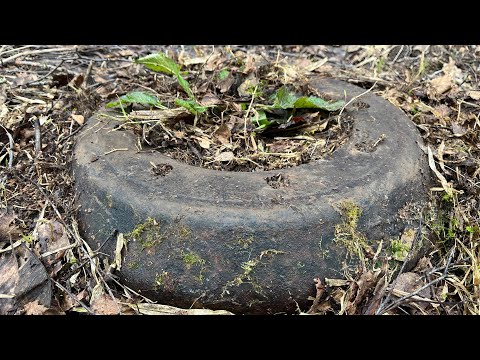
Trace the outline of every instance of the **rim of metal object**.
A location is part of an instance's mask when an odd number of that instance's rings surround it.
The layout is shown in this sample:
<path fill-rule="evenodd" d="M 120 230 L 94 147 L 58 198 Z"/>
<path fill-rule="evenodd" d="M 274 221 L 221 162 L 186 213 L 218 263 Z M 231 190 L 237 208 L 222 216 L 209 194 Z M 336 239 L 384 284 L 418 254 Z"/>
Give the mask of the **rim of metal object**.
<path fill-rule="evenodd" d="M 414 125 L 403 112 L 379 96 L 369 93 L 357 99 L 367 105 L 350 111 L 354 122 L 351 136 L 331 157 L 286 169 L 256 172 L 225 172 L 186 165 L 157 152 L 137 151 L 135 135 L 128 131 L 114 131 L 116 121 L 94 115 L 80 133 L 75 148 L 73 169 L 78 197 L 80 226 L 83 236 L 95 248 L 106 241 L 102 250 L 113 257 L 118 233 L 129 234 L 150 218 L 155 219 L 151 236 L 157 240 L 153 246 L 145 246 L 145 240 L 130 235 L 119 276 L 122 281 L 143 294 L 172 305 L 205 307 L 243 313 L 270 313 L 295 311 L 297 302 L 300 306 L 308 306 L 308 295 L 315 295 L 313 277 L 339 277 L 346 252 L 334 241 L 336 225 L 343 221 L 337 206 L 343 201 L 351 201 L 364 211 L 357 228 L 371 239 L 387 238 L 399 233 L 405 225 L 396 215 L 400 209 L 409 203 L 423 199 L 428 181 L 428 168 L 424 154 L 420 148 L 421 139 Z M 364 92 L 362 88 L 334 79 L 313 78 L 310 83 L 322 93 L 339 98 L 346 94 L 347 101 Z M 279 174 L 288 180 L 288 186 L 271 188 L 266 179 Z M 163 177 L 151 172 L 152 164 L 168 164 L 172 169 Z M 120 148 L 129 150 L 111 152 Z"/>

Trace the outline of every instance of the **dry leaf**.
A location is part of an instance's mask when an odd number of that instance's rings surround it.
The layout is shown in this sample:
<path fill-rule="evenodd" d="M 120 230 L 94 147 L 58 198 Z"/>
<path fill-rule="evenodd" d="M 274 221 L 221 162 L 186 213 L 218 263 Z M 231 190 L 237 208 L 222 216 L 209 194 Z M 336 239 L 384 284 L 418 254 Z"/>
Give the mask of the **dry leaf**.
<path fill-rule="evenodd" d="M 28 303 L 24 305 L 25 315 L 41 315 L 45 313 L 48 309 L 48 308 L 40 304 L 39 304 L 38 300 L 34 300 L 34 301 Z"/>
<path fill-rule="evenodd" d="M 91 302 L 91 307 L 92 311 L 96 314 L 107 315 L 117 315 L 120 311 L 120 307 L 109 295 L 103 294 L 96 297 L 92 303 Z"/>
<path fill-rule="evenodd" d="M 67 234 L 63 225 L 57 221 L 53 220 L 46 221 L 38 222 L 34 234 L 35 237 L 38 242 L 36 248 L 39 254 L 43 255 L 46 259 L 47 264 L 50 265 L 63 256 L 66 250 L 70 245 Z"/>
<path fill-rule="evenodd" d="M 118 270 L 121 270 L 122 260 L 122 250 L 123 248 L 127 249 L 127 244 L 125 239 L 124 238 L 123 233 L 119 233 L 117 236 L 117 239 L 115 253 L 115 262 L 113 266 L 114 267 Z"/>
<path fill-rule="evenodd" d="M 210 94 L 207 94 L 201 99 L 200 104 L 203 106 L 208 106 L 221 104 L 222 102 L 218 97 L 213 94 L 209 93 Z"/>
<path fill-rule="evenodd" d="M 447 74 L 434 79 L 430 80 L 430 85 L 435 92 L 436 95 L 440 95 L 445 93 L 452 89 L 453 84 L 450 75 Z"/>
<path fill-rule="evenodd" d="M 454 136 L 460 137 L 464 135 L 468 132 L 468 129 L 465 128 L 458 124 L 454 122 L 452 122 L 452 129 Z"/>
<path fill-rule="evenodd" d="M 455 83 L 461 83 L 463 80 L 463 74 L 461 69 L 456 66 L 455 62 L 456 61 L 451 58 L 450 58 L 448 63 L 444 64 L 442 69 L 445 74 L 449 76 L 451 80 Z"/>
<path fill-rule="evenodd" d="M 79 125 L 83 125 L 84 121 L 84 116 L 82 115 L 78 115 L 72 114 L 71 116 L 73 120 L 77 122 Z"/>
<path fill-rule="evenodd" d="M 252 90 L 259 84 L 258 80 L 252 72 L 247 78 L 237 89 L 239 95 L 243 97 L 247 96 L 248 97 L 252 95 Z"/>
<path fill-rule="evenodd" d="M 0 241 L 9 241 L 11 237 L 18 236 L 15 229 L 10 224 L 14 221 L 15 217 L 16 216 L 12 213 L 8 213 L 5 211 L 4 213 L 0 213 Z"/>
<path fill-rule="evenodd" d="M 407 293 L 412 293 L 416 291 L 420 288 L 425 285 L 425 283 L 422 276 L 418 274 L 411 272 L 407 272 L 399 275 L 394 289 L 396 290 L 403 291 Z M 424 297 L 428 298 L 430 295 L 429 289 L 425 288 L 418 293 L 418 295 Z"/>
<path fill-rule="evenodd" d="M 452 185 L 448 183 L 445 177 L 437 170 L 433 156 L 432 150 L 431 150 L 430 146 L 427 146 L 428 158 L 429 166 L 431 169 L 435 174 L 440 181 L 442 186 L 445 191 L 449 196 L 453 196 L 454 189 L 453 189 Z"/>
<path fill-rule="evenodd" d="M 186 66 L 194 65 L 198 64 L 202 64 L 206 63 L 209 57 L 209 55 L 206 55 L 208 56 L 189 58 L 191 59 L 187 59 L 182 63 Z"/>
<path fill-rule="evenodd" d="M 349 294 L 346 307 L 345 309 L 347 314 L 357 314 L 360 309 L 359 307 L 362 302 L 366 299 L 368 293 L 375 288 L 378 281 L 381 276 L 381 270 L 375 272 L 369 271 L 366 272 L 361 275 L 359 280 L 352 283 L 352 285 L 349 290 Z"/>
<path fill-rule="evenodd" d="M 191 137 L 197 140 L 200 147 L 205 148 L 203 149 L 208 149 L 210 148 L 211 142 L 208 138 L 204 137 Z"/>
<path fill-rule="evenodd" d="M 142 303 L 137 304 L 127 304 L 128 306 L 142 314 L 147 315 L 235 315 L 229 311 L 221 310 L 197 309 L 184 309 L 166 305 L 158 304 Z"/>
<path fill-rule="evenodd" d="M 230 144 L 230 140 L 231 134 L 230 130 L 226 124 L 221 124 L 218 128 L 213 134 L 213 135 L 220 143 L 225 145 Z"/>
<path fill-rule="evenodd" d="M 235 80 L 234 76 L 230 73 L 229 74 L 225 79 L 218 81 L 217 86 L 221 93 L 224 93 L 230 90 L 230 89 L 235 82 Z"/>
<path fill-rule="evenodd" d="M 235 157 L 233 153 L 234 152 L 226 151 L 228 152 L 223 152 L 218 155 L 215 159 L 216 161 L 225 162 L 231 161 L 236 158 Z"/>
<path fill-rule="evenodd" d="M 181 131 L 174 131 L 173 133 L 176 138 L 180 139 L 184 139 L 185 137 L 185 133 Z"/>
<path fill-rule="evenodd" d="M 469 97 L 473 99 L 474 100 L 480 100 L 480 91 L 476 90 L 472 90 L 467 93 Z"/>

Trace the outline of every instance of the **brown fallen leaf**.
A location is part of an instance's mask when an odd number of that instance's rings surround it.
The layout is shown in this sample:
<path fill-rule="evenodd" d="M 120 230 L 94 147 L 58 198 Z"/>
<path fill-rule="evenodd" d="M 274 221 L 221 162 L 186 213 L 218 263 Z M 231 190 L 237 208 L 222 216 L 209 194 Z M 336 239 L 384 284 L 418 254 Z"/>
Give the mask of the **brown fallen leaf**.
<path fill-rule="evenodd" d="M 480 100 L 480 91 L 478 90 L 471 90 L 473 91 L 469 91 L 467 94 L 471 99 L 476 100 Z"/>
<path fill-rule="evenodd" d="M 365 302 L 369 301 L 369 295 L 374 292 L 376 286 L 381 277 L 382 272 L 380 270 L 373 272 L 374 271 L 369 271 L 362 273 L 358 281 L 354 281 L 350 287 L 345 310 L 347 314 L 351 315 L 359 313 L 361 310 L 360 305 Z"/>
<path fill-rule="evenodd" d="M 213 134 L 213 135 L 218 142 L 225 145 L 230 144 L 230 140 L 231 134 L 229 127 L 225 124 L 221 124 L 218 128 Z"/>
<path fill-rule="evenodd" d="M 312 305 L 308 311 L 307 310 L 307 314 L 312 314 L 318 311 L 318 309 L 317 308 L 323 295 L 325 291 L 325 286 L 324 286 L 319 278 L 314 278 L 315 285 L 316 289 L 316 296 L 314 301 Z"/>
<path fill-rule="evenodd" d="M 420 288 L 425 285 L 424 279 L 421 275 L 411 272 L 407 272 L 399 275 L 394 289 L 397 290 L 403 291 L 408 293 L 412 293 L 416 291 Z M 427 288 L 420 291 L 418 295 L 424 297 L 429 297 L 430 295 L 428 288 Z"/>
<path fill-rule="evenodd" d="M 84 121 L 84 117 L 85 116 L 81 115 L 72 114 L 71 116 L 73 120 L 77 122 L 79 125 L 83 125 Z"/>
<path fill-rule="evenodd" d="M 399 298 L 410 294 L 415 292 L 419 289 L 425 285 L 424 279 L 421 275 L 411 272 L 407 272 L 399 275 L 397 281 L 393 290 L 392 289 L 392 294 Z M 410 298 L 405 300 L 405 304 L 407 304 L 415 310 L 420 310 L 422 313 L 429 305 L 429 303 L 424 301 L 417 301 L 420 300 L 431 300 L 431 294 L 429 289 L 425 288 L 420 291 L 414 296 Z"/>
<path fill-rule="evenodd" d="M 230 72 L 227 77 L 225 79 L 217 81 L 217 87 L 223 95 L 223 93 L 225 93 L 230 90 L 230 89 L 235 82 L 235 78 L 234 77 Z"/>
<path fill-rule="evenodd" d="M 198 141 L 199 146 L 205 149 L 209 149 L 211 144 L 211 141 L 206 137 L 200 137 L 192 136 L 192 138 Z"/>
<path fill-rule="evenodd" d="M 91 304 L 91 308 L 96 314 L 107 315 L 115 315 L 119 314 L 120 310 L 119 306 L 110 296 L 105 294 L 102 294 L 94 299 Z"/>
<path fill-rule="evenodd" d="M 446 74 L 444 75 L 431 80 L 429 83 L 434 92 L 433 96 L 434 95 L 441 95 L 447 92 L 452 89 L 453 83 L 451 78 L 450 75 Z"/>
<path fill-rule="evenodd" d="M 56 220 L 46 220 L 38 223 L 34 232 L 37 242 L 36 251 L 45 258 L 46 264 L 49 265 L 53 264 L 57 260 L 63 257 L 67 247 L 70 245 L 64 226 Z"/>
<path fill-rule="evenodd" d="M 452 122 L 452 131 L 454 135 L 455 136 L 460 137 L 466 134 L 467 134 L 468 131 L 469 130 L 464 127 L 458 124 L 459 123 Z"/>
<path fill-rule="evenodd" d="M 34 301 L 28 303 L 24 305 L 25 316 L 26 315 L 43 315 L 48 309 L 48 308 L 41 304 L 40 304 L 38 300 L 34 300 Z"/>
<path fill-rule="evenodd" d="M 11 225 L 15 218 L 15 214 L 13 213 L 7 213 L 5 210 L 2 214 L 0 211 L 0 242 L 5 241 L 9 241 L 11 237 L 13 238 L 18 236 L 18 231 L 12 226 Z"/>
<path fill-rule="evenodd" d="M 239 95 L 243 97 L 248 97 L 252 95 L 252 90 L 259 84 L 259 80 L 255 77 L 254 73 L 251 73 L 237 89 Z"/>
<path fill-rule="evenodd" d="M 207 94 L 200 100 L 200 104 L 203 106 L 208 106 L 221 104 L 222 102 L 218 97 L 211 93 L 208 94 Z"/>
<path fill-rule="evenodd" d="M 51 303 L 51 288 L 45 268 L 35 255 L 23 244 L 21 244 L 13 250 L 14 256 L 11 251 L 0 255 L 0 315 L 21 313 L 24 306 L 28 303 L 36 301 L 40 304 L 49 307 Z"/>
<path fill-rule="evenodd" d="M 217 156 L 215 158 L 216 161 L 224 162 L 233 161 L 231 160 L 235 159 L 235 154 L 234 156 L 233 152 L 227 151 L 228 152 L 223 152 L 221 153 Z"/>

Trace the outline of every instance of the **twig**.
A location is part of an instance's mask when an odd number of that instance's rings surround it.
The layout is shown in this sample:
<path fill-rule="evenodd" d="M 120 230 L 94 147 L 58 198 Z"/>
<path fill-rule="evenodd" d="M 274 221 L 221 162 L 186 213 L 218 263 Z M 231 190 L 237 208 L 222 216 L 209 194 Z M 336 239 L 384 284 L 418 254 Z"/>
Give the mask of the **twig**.
<path fill-rule="evenodd" d="M 61 60 L 61 62 L 45 75 L 40 78 L 39 79 L 28 82 L 22 85 L 17 85 L 14 87 L 12 88 L 16 88 L 20 86 L 27 86 L 32 84 L 37 83 L 43 80 L 55 72 L 64 62 L 64 60 Z"/>
<path fill-rule="evenodd" d="M 388 306 L 383 310 L 379 313 L 380 315 L 399 306 L 404 301 L 412 297 L 412 296 L 416 296 L 419 292 L 445 279 L 449 276 L 447 273 L 448 270 L 455 251 L 456 246 L 454 245 L 450 250 L 445 269 L 442 276 L 430 282 L 413 292 L 400 298 Z M 392 290 L 389 295 L 394 291 L 395 285 L 393 285 Z M 413 249 L 413 243 L 412 246 Z M 398 276 L 397 279 L 398 281 Z"/>
<path fill-rule="evenodd" d="M 316 289 L 316 296 L 314 301 L 312 305 L 308 311 L 307 310 L 307 314 L 313 314 L 318 306 L 321 298 L 323 295 L 325 291 L 325 286 L 324 286 L 319 278 L 315 278 L 314 280 Z"/>
<path fill-rule="evenodd" d="M 9 171 L 12 167 L 13 165 L 13 155 L 14 157 L 13 150 L 14 142 L 12 136 L 4 126 L 0 124 L 0 125 L 4 130 L 9 140 L 9 147 L 8 151 L 9 155 L 8 167 Z M 0 181 L 0 185 L 4 185 L 7 179 L 7 175 L 4 175 Z"/>
<path fill-rule="evenodd" d="M 11 62 L 17 58 L 22 56 L 35 55 L 44 53 L 59 52 L 68 51 L 72 51 L 76 49 L 76 47 L 62 47 L 58 48 L 54 48 L 35 50 L 22 52 L 11 56 L 5 59 L 0 59 L 0 65 L 4 66 L 5 65 Z"/>
<path fill-rule="evenodd" d="M 41 135 L 41 130 L 40 123 L 38 118 L 35 118 L 33 122 L 34 127 L 35 139 L 35 156 L 38 157 L 41 151 L 42 146 Z"/>
<path fill-rule="evenodd" d="M 375 81 L 375 82 L 369 89 L 358 95 L 349 100 L 341 109 L 338 115 L 337 120 L 339 126 L 341 126 L 341 124 L 340 117 L 347 106 L 354 101 L 364 95 L 368 93 L 374 88 L 377 83 L 377 81 Z"/>
<path fill-rule="evenodd" d="M 430 282 L 411 293 L 400 298 L 388 306 L 378 314 L 381 315 L 388 311 L 393 309 L 401 305 L 401 303 L 410 298 L 417 295 L 419 292 L 443 280 L 447 278 L 449 276 L 447 275 L 442 275 L 442 276 Z"/>
<path fill-rule="evenodd" d="M 256 90 L 257 92 L 258 85 L 257 85 L 254 90 L 252 94 L 252 97 L 248 108 L 246 113 L 244 117 L 244 130 L 245 144 L 248 150 L 248 147 L 249 149 L 247 138 L 248 140 L 247 133 L 247 119 L 252 107 L 253 102 L 255 98 Z"/>
<path fill-rule="evenodd" d="M 89 314 L 94 315 L 96 314 L 86 305 L 81 301 L 77 299 L 78 298 L 74 295 L 67 289 L 58 282 L 55 280 L 50 278 L 50 282 L 51 281 L 59 288 L 67 294 L 76 302 L 86 310 Z"/>
<path fill-rule="evenodd" d="M 114 152 L 121 151 L 128 151 L 128 148 L 119 148 L 117 149 L 113 149 L 109 151 L 104 153 L 104 155 L 106 155 L 110 154 Z"/>
<path fill-rule="evenodd" d="M 3 51 L 3 49 L 6 47 L 2 46 L 2 50 L 0 51 L 0 55 L 2 55 L 13 52 L 18 51 L 25 49 L 35 47 L 39 47 L 35 45 L 26 45 L 28 46 L 24 46 L 7 50 Z"/>
<path fill-rule="evenodd" d="M 90 62 L 87 68 L 84 79 L 84 84 L 85 84 L 84 88 L 88 87 L 89 84 L 90 86 L 91 78 L 90 80 L 91 74 L 91 73 L 93 65 L 93 61 L 90 61 Z"/>

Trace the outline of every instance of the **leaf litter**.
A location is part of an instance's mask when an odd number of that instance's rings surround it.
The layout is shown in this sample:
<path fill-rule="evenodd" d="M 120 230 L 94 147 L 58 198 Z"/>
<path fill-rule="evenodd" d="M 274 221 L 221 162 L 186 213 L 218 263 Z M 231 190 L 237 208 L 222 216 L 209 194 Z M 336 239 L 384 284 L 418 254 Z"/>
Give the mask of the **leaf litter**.
<path fill-rule="evenodd" d="M 113 46 L 33 47 L 4 46 L 0 48 L 0 57 L 3 61 L 0 87 L 0 255 L 10 268 L 1 273 L 7 284 L 19 283 L 18 264 L 11 255 L 25 248 L 36 251 L 35 257 L 47 264 L 53 297 L 49 305 L 35 296 L 22 305 L 10 306 L 10 313 L 107 313 L 136 314 L 209 312 L 201 309 L 177 309 L 153 302 L 120 283 L 115 276 L 115 266 L 121 266 L 122 246 L 119 240 L 115 259 L 103 259 L 100 249 L 91 249 L 79 235 L 76 222 L 72 181 L 68 168 L 76 133 L 93 112 L 108 102 L 116 102 L 128 93 L 141 92 L 144 100 L 119 102 L 119 112 L 127 125 L 146 130 L 145 144 L 187 163 L 222 170 L 256 171 L 292 166 L 309 160 L 296 155 L 316 141 L 322 149 L 333 139 L 341 146 L 341 137 L 349 132 L 328 118 L 336 113 L 315 109 L 282 109 L 280 98 L 274 106 L 278 89 L 285 87 L 288 91 L 285 101 L 293 101 L 289 94 L 299 97 L 322 96 L 313 92 L 305 85 L 311 72 L 346 80 L 367 89 L 376 83 L 375 92 L 403 110 L 418 128 L 425 143 L 424 150 L 429 155 L 433 178 L 429 201 L 424 208 L 403 209 L 398 215 L 408 221 L 415 234 L 394 239 L 405 248 L 391 248 L 392 241 L 374 242 L 364 257 L 365 265 L 347 270 L 335 279 L 316 279 L 317 293 L 312 292 L 311 314 L 480 314 L 480 276 L 479 265 L 480 215 L 478 211 L 480 166 L 479 127 L 478 46 L 418 46 L 397 45 L 393 46 L 296 46 L 220 47 L 212 51 L 212 47 Z M 170 65 L 170 74 L 157 73 L 134 61 L 159 52 L 179 66 Z M 43 221 L 55 224 L 43 241 L 35 234 Z M 430 243 L 430 250 L 417 258 L 413 254 L 420 242 Z M 0 302 L 11 301 L 15 292 L 0 290 Z M 50 253 L 44 245 L 53 240 Z M 324 99 L 331 103 L 342 99 Z"/>
<path fill-rule="evenodd" d="M 183 64 L 178 64 L 163 53 L 154 53 L 135 60 L 136 64 L 142 64 L 154 72 L 158 84 L 151 89 L 159 97 L 139 91 L 130 92 L 107 104 L 108 108 L 121 106 L 125 123 L 141 129 L 143 145 L 190 164 L 217 170 L 236 171 L 253 171 L 278 169 L 297 165 L 322 158 L 331 153 L 349 137 L 351 121 L 329 121 L 344 105 L 343 99 L 323 99 L 309 89 L 304 71 L 301 79 L 298 74 L 282 78 L 279 69 L 286 71 L 288 65 L 279 67 L 266 62 L 263 57 L 239 52 L 232 54 L 225 51 L 216 51 L 210 55 L 215 58 L 215 66 L 207 59 L 195 59 L 189 62 L 187 57 L 182 57 Z M 188 113 L 169 114 L 157 112 L 157 118 L 152 117 L 150 122 L 143 121 L 139 124 L 138 110 L 143 105 L 155 106 L 174 111 L 184 108 Z M 172 76 L 178 81 L 169 83 Z M 134 105 L 126 110 L 123 105 Z"/>

